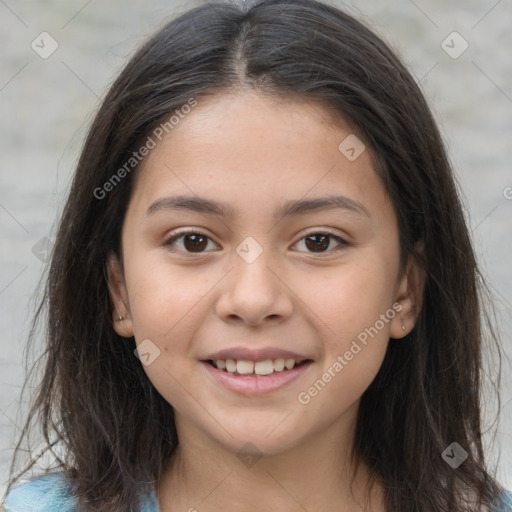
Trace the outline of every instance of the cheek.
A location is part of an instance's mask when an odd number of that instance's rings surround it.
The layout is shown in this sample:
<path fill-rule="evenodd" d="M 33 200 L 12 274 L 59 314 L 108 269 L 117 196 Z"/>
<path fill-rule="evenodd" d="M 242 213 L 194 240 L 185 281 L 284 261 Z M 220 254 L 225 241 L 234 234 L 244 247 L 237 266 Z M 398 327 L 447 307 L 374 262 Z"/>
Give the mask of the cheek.
<path fill-rule="evenodd" d="M 364 329 L 374 325 L 377 320 L 391 307 L 394 290 L 394 272 L 386 264 L 382 258 L 371 257 L 360 254 L 356 263 L 348 261 L 337 268 L 329 268 L 322 272 L 310 273 L 306 276 L 302 275 L 297 277 L 296 281 L 297 285 L 296 290 L 297 294 L 306 305 L 308 310 L 317 316 L 316 324 L 323 324 L 322 332 L 329 333 L 334 340 L 348 340 L 354 338 Z M 390 328 L 387 323 L 385 331 Z"/>
<path fill-rule="evenodd" d="M 191 343 L 201 325 L 202 308 L 205 296 L 213 285 L 196 269 L 178 269 L 159 257 L 152 258 L 146 254 L 142 264 L 134 264 L 137 260 L 133 257 L 131 267 L 127 266 L 126 275 L 130 301 L 130 310 L 133 322 L 134 335 L 139 352 L 147 348 L 151 355 L 150 364 L 144 364 L 143 368 L 152 383 L 160 394 L 178 411 L 187 411 L 191 406 L 188 394 L 195 393 L 194 385 L 188 377 L 193 373 L 196 362 L 190 354 L 193 347 Z"/>
<path fill-rule="evenodd" d="M 371 309 L 367 302 L 364 308 L 358 306 L 361 301 L 351 300 L 344 305 L 343 313 L 336 315 L 334 311 L 327 320 L 334 329 L 335 334 L 326 329 L 322 330 L 324 354 L 316 373 L 310 380 L 302 394 L 297 397 L 301 404 L 312 403 L 312 409 L 326 416 L 325 421 L 329 421 L 346 412 L 351 405 L 358 401 L 374 379 L 384 360 L 389 342 L 390 319 L 385 316 L 386 311 L 390 311 L 376 302 Z M 385 320 L 380 320 L 383 313 Z"/>
<path fill-rule="evenodd" d="M 321 368 L 311 383 L 310 393 L 318 395 L 317 406 L 330 403 L 338 410 L 343 410 L 360 397 L 375 377 L 384 359 L 388 344 L 391 321 L 395 315 L 392 305 L 394 286 L 394 274 L 383 258 L 373 256 L 369 251 L 365 258 L 361 255 L 357 263 L 341 266 L 335 273 L 331 269 L 322 276 L 302 281 L 300 294 L 308 298 L 307 302 L 308 310 L 314 312 L 310 317 L 315 323 L 318 334 L 321 338 L 324 353 Z"/>
<path fill-rule="evenodd" d="M 201 302 L 212 288 L 211 277 L 207 270 L 201 270 L 197 267 L 183 267 L 179 268 L 166 262 L 164 257 L 156 255 L 152 258 L 146 256 L 141 264 L 134 258 L 134 263 L 127 271 L 126 275 L 129 292 L 131 314 L 134 322 L 135 337 L 152 335 L 160 339 L 161 345 L 167 345 L 170 350 L 176 344 L 172 341 L 178 338 L 177 334 L 190 329 L 190 325 L 194 325 L 201 310 Z"/>

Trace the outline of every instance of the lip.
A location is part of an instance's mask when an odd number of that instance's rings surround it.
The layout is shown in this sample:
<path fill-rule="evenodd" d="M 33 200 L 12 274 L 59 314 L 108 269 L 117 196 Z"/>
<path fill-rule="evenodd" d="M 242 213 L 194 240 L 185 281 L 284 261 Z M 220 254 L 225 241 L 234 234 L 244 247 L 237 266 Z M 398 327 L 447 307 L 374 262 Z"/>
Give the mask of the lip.
<path fill-rule="evenodd" d="M 213 353 L 202 359 L 202 361 L 213 360 L 225 360 L 229 359 L 236 360 L 245 360 L 257 362 L 272 359 L 294 359 L 297 364 L 311 358 L 289 351 L 277 348 L 265 348 L 256 350 L 243 347 L 232 347 L 234 348 L 224 349 Z"/>
<path fill-rule="evenodd" d="M 274 374 L 265 376 L 258 376 L 236 375 L 230 373 L 216 368 L 207 361 L 200 361 L 201 365 L 209 375 L 224 387 L 231 391 L 247 397 L 262 396 L 280 390 L 305 374 L 313 364 L 313 360 L 308 360 L 290 370 L 284 370 L 280 372 L 274 372 Z M 222 359 L 221 356 L 216 359 Z"/>

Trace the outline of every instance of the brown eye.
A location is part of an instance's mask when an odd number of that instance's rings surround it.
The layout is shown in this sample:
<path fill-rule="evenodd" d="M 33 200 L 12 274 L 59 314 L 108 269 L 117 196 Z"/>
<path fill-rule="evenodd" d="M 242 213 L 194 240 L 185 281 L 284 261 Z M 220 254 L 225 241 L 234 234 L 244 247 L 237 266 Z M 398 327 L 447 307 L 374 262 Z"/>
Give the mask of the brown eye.
<path fill-rule="evenodd" d="M 208 242 L 212 240 L 206 235 L 196 231 L 186 231 L 174 235 L 163 245 L 171 247 L 172 252 L 194 253 L 199 254 L 207 252 Z M 305 241 L 307 252 L 320 254 L 329 252 L 330 245 L 333 239 L 338 242 L 338 246 L 331 250 L 335 251 L 342 249 L 349 244 L 338 236 L 330 233 L 317 232 L 308 235 L 302 238 L 299 242 Z M 180 246 L 175 250 L 176 242 L 181 241 Z"/>
<path fill-rule="evenodd" d="M 201 233 L 193 231 L 187 231 L 175 235 L 170 238 L 164 245 L 173 247 L 176 241 L 182 240 L 181 246 L 177 251 L 188 253 L 200 253 L 204 251 L 208 245 L 209 237 Z"/>
<path fill-rule="evenodd" d="M 330 233 L 313 233 L 308 235 L 299 241 L 299 243 L 305 240 L 305 245 L 309 252 L 317 253 L 321 253 L 328 252 L 328 249 L 331 244 L 331 240 L 334 239 L 338 241 L 339 245 L 333 250 L 338 250 L 345 247 L 347 244 L 343 239 Z"/>

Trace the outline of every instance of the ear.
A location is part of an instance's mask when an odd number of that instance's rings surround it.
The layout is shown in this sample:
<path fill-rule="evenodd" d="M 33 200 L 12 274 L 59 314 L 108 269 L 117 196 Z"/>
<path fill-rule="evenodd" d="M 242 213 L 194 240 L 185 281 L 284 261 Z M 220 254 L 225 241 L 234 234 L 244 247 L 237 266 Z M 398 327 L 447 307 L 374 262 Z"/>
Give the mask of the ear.
<path fill-rule="evenodd" d="M 391 323 L 390 338 L 399 339 L 403 338 L 413 330 L 422 307 L 425 282 L 425 273 L 414 254 L 410 254 L 406 266 L 405 270 L 399 281 L 394 303 L 399 304 L 401 308 L 396 307 L 397 313 Z M 424 249 L 422 241 L 414 245 L 417 252 L 422 254 Z"/>
<path fill-rule="evenodd" d="M 123 337 L 128 338 L 134 336 L 133 326 L 130 311 L 127 291 L 124 278 L 124 274 L 117 256 L 111 251 L 107 258 L 106 266 L 107 268 L 107 279 L 111 303 L 113 327 L 116 333 Z"/>

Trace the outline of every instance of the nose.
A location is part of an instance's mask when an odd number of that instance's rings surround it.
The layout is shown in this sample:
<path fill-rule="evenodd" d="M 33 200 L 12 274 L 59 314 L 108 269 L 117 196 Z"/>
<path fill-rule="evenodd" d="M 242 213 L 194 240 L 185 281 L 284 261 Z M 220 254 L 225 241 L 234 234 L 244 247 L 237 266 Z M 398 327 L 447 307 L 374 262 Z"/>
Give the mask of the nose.
<path fill-rule="evenodd" d="M 236 254 L 234 256 L 234 267 L 223 282 L 221 293 L 216 305 L 216 314 L 226 322 L 242 322 L 253 326 L 269 321 L 279 323 L 290 317 L 293 311 L 292 290 L 286 283 L 283 273 L 271 258 L 265 257 L 266 251 L 261 254 L 255 261 L 249 263 L 245 261 Z"/>

